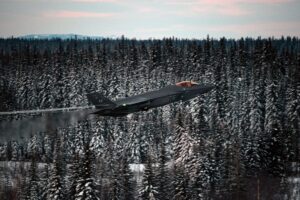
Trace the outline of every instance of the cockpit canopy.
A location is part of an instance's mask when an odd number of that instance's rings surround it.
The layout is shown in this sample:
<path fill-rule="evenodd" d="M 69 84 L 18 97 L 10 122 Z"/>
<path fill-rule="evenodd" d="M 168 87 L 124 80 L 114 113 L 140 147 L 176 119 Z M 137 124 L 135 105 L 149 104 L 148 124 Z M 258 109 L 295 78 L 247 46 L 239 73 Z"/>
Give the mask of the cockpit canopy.
<path fill-rule="evenodd" d="M 176 83 L 176 86 L 183 87 L 191 87 L 199 84 L 193 81 L 183 81 L 181 82 Z"/>

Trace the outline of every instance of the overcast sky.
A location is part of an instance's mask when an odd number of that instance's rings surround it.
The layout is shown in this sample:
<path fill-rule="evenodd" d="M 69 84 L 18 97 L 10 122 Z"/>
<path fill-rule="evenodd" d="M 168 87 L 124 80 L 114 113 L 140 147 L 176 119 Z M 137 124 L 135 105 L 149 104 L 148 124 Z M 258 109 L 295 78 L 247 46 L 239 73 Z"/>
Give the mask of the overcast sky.
<path fill-rule="evenodd" d="M 186 0 L 0 0 L 0 37 L 18 36 L 29 34 L 52 34 L 56 33 L 61 34 L 71 33 L 95 36 L 117 36 L 124 35 L 130 38 L 159 38 L 175 36 L 181 38 L 205 38 L 208 34 L 214 38 L 218 38 L 224 36 L 230 38 L 237 38 L 249 36 L 254 37 L 260 36 L 265 37 L 273 36 L 278 37 L 283 35 L 300 36 L 300 0 Z"/>

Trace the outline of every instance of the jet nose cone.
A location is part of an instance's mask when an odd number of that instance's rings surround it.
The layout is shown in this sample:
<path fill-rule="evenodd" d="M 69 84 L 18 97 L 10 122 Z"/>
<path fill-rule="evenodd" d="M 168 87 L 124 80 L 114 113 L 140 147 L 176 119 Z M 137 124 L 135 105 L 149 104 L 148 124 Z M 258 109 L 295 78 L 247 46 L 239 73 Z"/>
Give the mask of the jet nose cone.
<path fill-rule="evenodd" d="M 214 86 L 216 85 L 209 83 L 205 84 L 203 84 L 199 85 L 197 90 L 200 94 L 208 92 L 216 87 Z"/>

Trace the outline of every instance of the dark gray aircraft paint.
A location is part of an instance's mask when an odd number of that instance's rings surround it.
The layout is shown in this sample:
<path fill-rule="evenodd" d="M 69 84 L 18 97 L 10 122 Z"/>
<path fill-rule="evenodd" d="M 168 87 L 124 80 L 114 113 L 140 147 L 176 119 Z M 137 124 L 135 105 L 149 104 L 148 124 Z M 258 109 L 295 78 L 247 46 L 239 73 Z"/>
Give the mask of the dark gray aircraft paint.
<path fill-rule="evenodd" d="M 121 99 L 115 101 L 111 101 L 99 93 L 91 93 L 86 95 L 89 101 L 93 106 L 78 107 L 37 110 L 6 112 L 0 112 L 0 140 L 9 138 L 14 139 L 27 138 L 32 134 L 38 132 L 55 132 L 57 128 L 62 128 L 74 125 L 76 125 L 78 121 L 94 118 L 96 116 L 114 116 L 112 117 L 124 116 L 131 113 L 142 111 L 146 111 L 152 108 L 158 107 L 181 100 L 185 101 L 207 92 L 208 92 L 215 87 L 211 84 L 202 84 L 200 85 L 191 81 L 183 81 L 175 85 L 171 85 L 161 89 Z M 19 120 L 3 120 L 5 115 L 16 115 L 19 114 L 26 117 Z M 35 116 L 30 116 L 34 114 Z"/>
<path fill-rule="evenodd" d="M 149 109 L 162 106 L 171 103 L 182 100 L 182 102 L 193 98 L 209 91 L 215 87 L 211 84 L 202 84 L 200 85 L 194 82 L 190 81 L 183 81 L 175 85 L 171 85 L 156 91 L 153 91 L 129 97 L 123 99 L 119 99 L 113 102 L 98 93 L 92 93 L 87 95 L 88 100 L 94 104 L 97 110 L 90 114 L 95 114 L 103 116 L 123 116 L 132 113 L 140 111 L 146 111 Z"/>

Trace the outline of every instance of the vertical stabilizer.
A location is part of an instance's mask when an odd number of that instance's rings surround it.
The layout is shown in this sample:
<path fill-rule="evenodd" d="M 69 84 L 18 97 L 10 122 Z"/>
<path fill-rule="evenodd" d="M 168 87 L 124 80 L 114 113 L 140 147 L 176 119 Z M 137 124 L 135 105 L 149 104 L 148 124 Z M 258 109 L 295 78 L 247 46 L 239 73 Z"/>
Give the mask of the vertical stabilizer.
<path fill-rule="evenodd" d="M 107 98 L 105 97 L 101 94 L 97 92 L 93 92 L 95 93 L 91 93 L 87 94 L 88 101 L 95 106 L 96 106 L 96 108 L 102 107 L 115 106 L 116 104 Z"/>

